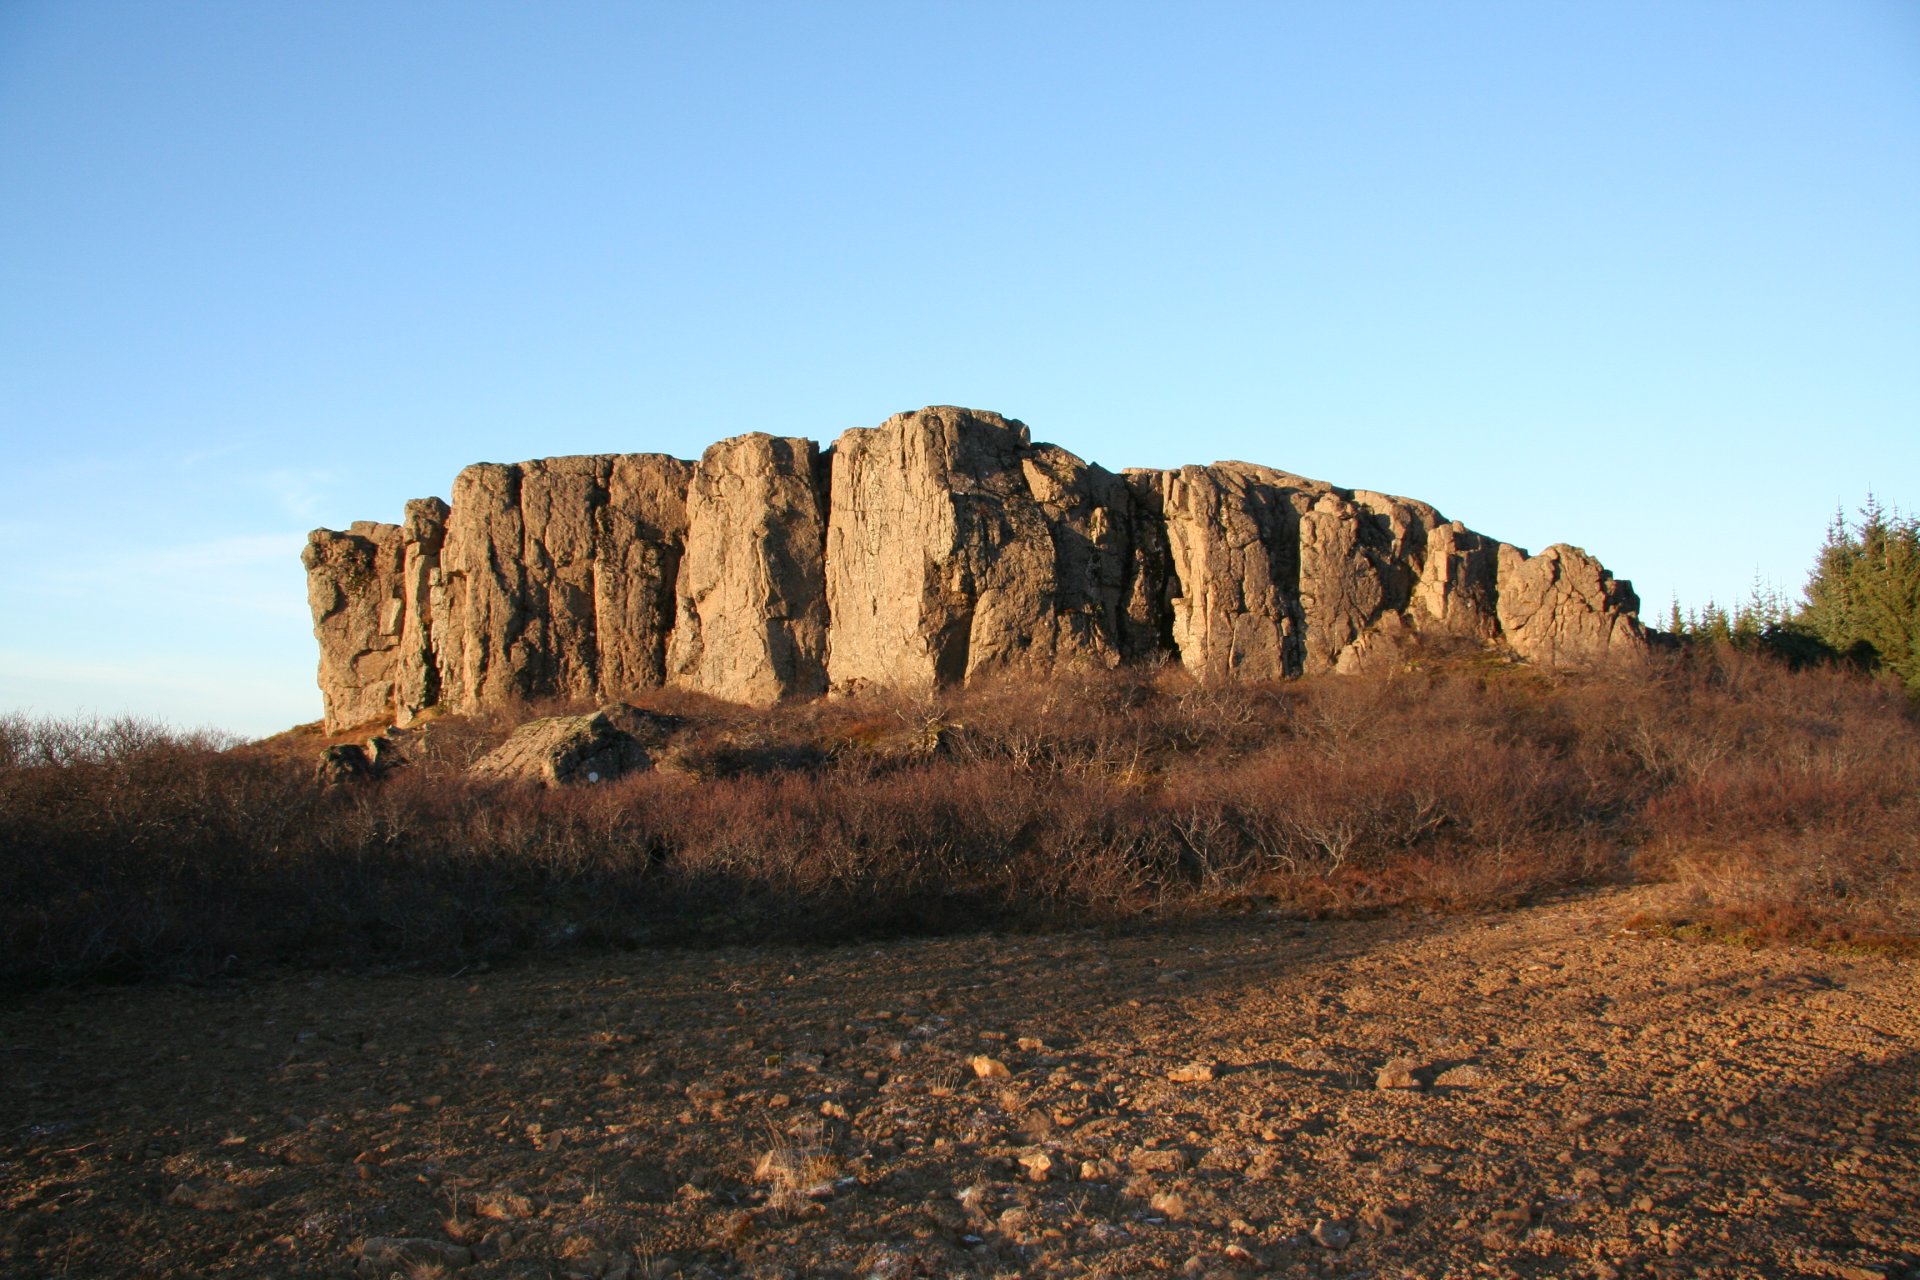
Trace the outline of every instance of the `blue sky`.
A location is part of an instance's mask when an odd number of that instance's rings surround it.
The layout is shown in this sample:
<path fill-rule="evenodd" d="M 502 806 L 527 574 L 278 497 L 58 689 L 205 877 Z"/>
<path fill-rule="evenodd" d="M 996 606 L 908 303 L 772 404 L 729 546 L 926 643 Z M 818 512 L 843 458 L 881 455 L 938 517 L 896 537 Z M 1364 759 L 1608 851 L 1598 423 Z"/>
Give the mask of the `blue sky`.
<path fill-rule="evenodd" d="M 1744 596 L 1756 575 L 1796 592 L 1837 504 L 1920 504 L 1920 7 L 1909 0 L 1714 3 L 796 4 L 0 3 L 0 543 L 0 708 L 139 713 L 263 734 L 319 715 L 299 550 L 308 527 L 398 517 L 403 499 L 446 491 L 466 462 L 649 449 L 692 456 L 716 438 L 755 429 L 822 439 L 928 402 L 996 409 L 1109 468 L 1246 458 L 1350 486 L 1407 493 L 1508 542 L 1582 544 L 1639 587 L 1648 612 Z"/>

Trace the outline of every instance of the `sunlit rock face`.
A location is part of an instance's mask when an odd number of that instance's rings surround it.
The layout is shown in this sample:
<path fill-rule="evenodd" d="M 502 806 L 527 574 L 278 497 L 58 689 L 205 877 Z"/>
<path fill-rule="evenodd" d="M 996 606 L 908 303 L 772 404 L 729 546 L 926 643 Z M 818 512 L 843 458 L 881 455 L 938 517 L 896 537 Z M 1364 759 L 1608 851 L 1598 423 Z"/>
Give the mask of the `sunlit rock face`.
<path fill-rule="evenodd" d="M 325 702 L 327 730 L 389 719 L 394 713 L 399 650 L 406 617 L 402 575 L 404 556 L 401 529 L 395 525 L 362 521 L 343 531 L 313 530 L 301 557 L 307 573 L 309 603 L 319 648 L 319 680 Z"/>
<path fill-rule="evenodd" d="M 925 691 L 995 673 L 1042 674 L 1069 663 L 1117 664 L 1124 650 L 1123 607 L 1133 575 L 1134 501 L 1123 480 L 1052 446 L 1031 444 L 1026 426 L 990 413 L 940 407 L 895 416 L 876 428 L 848 431 L 834 444 L 826 555 L 830 633 L 829 676 L 836 689 L 872 687 Z"/>
<path fill-rule="evenodd" d="M 991 413 L 938 405 L 845 433 L 825 452 L 810 440 L 751 433 L 714 444 L 697 463 L 645 452 L 470 466 L 455 479 L 451 501 L 410 501 L 399 526 L 360 521 L 345 532 L 315 530 L 304 553 L 328 731 L 541 699 L 601 701 L 668 684 L 754 705 L 866 688 L 926 692 L 996 677 L 1039 677 L 1077 666 L 1170 661 L 1209 683 L 1389 668 L 1417 641 L 1443 638 L 1495 646 L 1542 666 L 1577 667 L 1639 660 L 1648 648 L 1632 589 L 1579 549 L 1557 545 L 1536 556 L 1478 534 L 1421 502 L 1350 489 L 1243 462 L 1115 473 L 1031 438 L 1025 424 Z"/>
<path fill-rule="evenodd" d="M 688 527 L 676 585 L 677 611 L 668 646 L 667 680 L 734 701 L 768 705 L 790 697 L 822 694 L 827 688 L 828 610 L 824 556 L 827 516 L 822 458 L 811 440 L 752 434 L 731 438 L 707 449 L 693 476 L 687 499 Z"/>
<path fill-rule="evenodd" d="M 1637 618 L 1638 599 L 1628 582 L 1615 580 L 1600 563 L 1575 546 L 1555 545 L 1534 557 L 1505 544 L 1498 546 L 1498 618 L 1502 637 L 1518 655 L 1545 666 L 1582 667 L 1635 659 L 1646 653 L 1647 637 Z"/>

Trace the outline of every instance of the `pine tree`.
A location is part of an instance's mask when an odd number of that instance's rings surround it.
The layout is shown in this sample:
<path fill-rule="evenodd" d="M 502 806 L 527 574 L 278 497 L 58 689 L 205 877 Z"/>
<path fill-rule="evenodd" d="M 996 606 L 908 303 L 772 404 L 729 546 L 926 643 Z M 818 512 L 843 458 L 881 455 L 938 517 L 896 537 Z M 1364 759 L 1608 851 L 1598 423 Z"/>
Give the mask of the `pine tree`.
<path fill-rule="evenodd" d="M 1856 525 L 1837 512 L 1810 578 L 1800 622 L 1833 650 L 1858 657 L 1873 657 L 1900 677 L 1910 690 L 1920 694 L 1920 520 L 1884 508 L 1870 496 Z"/>

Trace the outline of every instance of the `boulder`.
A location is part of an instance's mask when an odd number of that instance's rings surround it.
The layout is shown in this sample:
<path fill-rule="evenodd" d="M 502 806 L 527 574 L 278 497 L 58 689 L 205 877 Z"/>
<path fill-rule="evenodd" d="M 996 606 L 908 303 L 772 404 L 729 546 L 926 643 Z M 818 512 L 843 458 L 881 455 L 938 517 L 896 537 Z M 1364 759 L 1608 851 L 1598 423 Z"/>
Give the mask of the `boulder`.
<path fill-rule="evenodd" d="M 334 786 L 378 777 L 407 762 L 409 731 L 397 729 L 375 735 L 362 743 L 347 743 L 328 746 L 320 752 L 316 765 L 315 779 L 323 785 Z"/>
<path fill-rule="evenodd" d="M 341 786 L 374 776 L 374 764 L 361 744 L 338 744 L 324 748 L 317 757 L 314 780 L 323 786 Z"/>
<path fill-rule="evenodd" d="M 647 750 L 631 735 L 615 727 L 606 712 L 585 715 L 553 717 L 531 721 L 518 727 L 502 745 L 473 763 L 467 774 L 476 779 L 540 784 L 551 787 L 606 782 L 629 772 L 652 767 Z"/>
<path fill-rule="evenodd" d="M 599 714 L 605 717 L 612 727 L 630 736 L 651 754 L 657 753 L 685 723 L 681 717 L 645 709 L 619 702 L 613 702 L 599 708 Z"/>

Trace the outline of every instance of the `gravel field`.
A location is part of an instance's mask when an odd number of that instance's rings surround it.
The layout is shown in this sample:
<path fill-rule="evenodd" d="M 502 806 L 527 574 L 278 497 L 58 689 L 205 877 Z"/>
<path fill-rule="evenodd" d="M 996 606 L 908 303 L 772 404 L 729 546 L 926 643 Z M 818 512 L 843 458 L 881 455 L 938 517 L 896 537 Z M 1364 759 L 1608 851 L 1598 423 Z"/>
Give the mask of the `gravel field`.
<path fill-rule="evenodd" d="M 1627 927 L 1669 889 L 1604 890 L 1501 914 L 1310 922 L 1261 915 L 1116 933 L 959 937 L 824 949 L 760 948 L 555 956 L 496 972 L 278 975 L 208 985 L 105 988 L 11 997 L 0 1012 L 0 1272 L 10 1276 L 890 1277 L 1294 1273 L 1334 1276 L 1920 1276 L 1920 963 L 1899 957 L 1681 943 Z"/>

